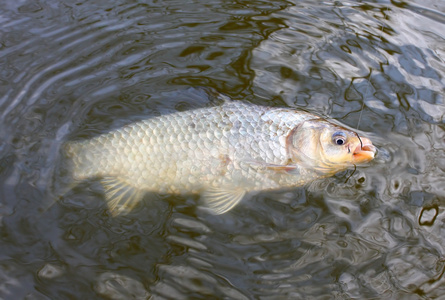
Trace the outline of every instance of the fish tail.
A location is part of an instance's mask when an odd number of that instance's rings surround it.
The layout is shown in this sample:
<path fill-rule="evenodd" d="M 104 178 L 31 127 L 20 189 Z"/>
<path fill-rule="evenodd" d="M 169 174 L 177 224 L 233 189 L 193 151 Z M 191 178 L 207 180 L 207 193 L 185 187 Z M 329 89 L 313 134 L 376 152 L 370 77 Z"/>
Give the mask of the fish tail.
<path fill-rule="evenodd" d="M 81 142 L 74 141 L 72 142 L 67 142 L 61 146 L 59 158 L 53 173 L 52 186 L 52 193 L 58 197 L 62 197 L 70 190 L 77 185 L 83 180 L 94 175 L 94 164 L 91 159 L 88 158 L 88 146 Z"/>
<path fill-rule="evenodd" d="M 82 166 L 78 165 L 78 161 L 82 161 L 83 154 L 76 142 L 70 142 L 59 145 L 57 151 L 58 152 L 57 159 L 52 172 L 52 176 L 48 184 L 48 201 L 44 205 L 44 211 L 47 211 L 55 203 L 66 195 L 71 190 L 78 185 L 83 174 L 81 170 Z"/>

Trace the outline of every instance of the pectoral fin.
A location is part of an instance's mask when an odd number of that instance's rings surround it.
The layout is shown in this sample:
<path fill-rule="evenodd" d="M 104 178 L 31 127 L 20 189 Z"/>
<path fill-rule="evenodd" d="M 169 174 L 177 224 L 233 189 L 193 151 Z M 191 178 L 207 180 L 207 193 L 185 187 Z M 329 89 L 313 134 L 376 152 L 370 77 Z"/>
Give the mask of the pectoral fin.
<path fill-rule="evenodd" d="M 127 183 L 117 178 L 113 177 L 104 177 L 101 181 L 104 191 L 108 207 L 114 217 L 115 216 L 127 213 L 137 205 L 140 201 L 144 195 L 144 191 L 133 187 Z"/>
<path fill-rule="evenodd" d="M 234 207 L 242 200 L 246 193 L 246 191 L 239 189 L 229 189 L 215 188 L 211 188 L 204 191 L 201 195 L 201 197 L 205 203 L 206 208 L 210 209 L 210 212 L 216 215 L 222 214 L 229 211 Z"/>

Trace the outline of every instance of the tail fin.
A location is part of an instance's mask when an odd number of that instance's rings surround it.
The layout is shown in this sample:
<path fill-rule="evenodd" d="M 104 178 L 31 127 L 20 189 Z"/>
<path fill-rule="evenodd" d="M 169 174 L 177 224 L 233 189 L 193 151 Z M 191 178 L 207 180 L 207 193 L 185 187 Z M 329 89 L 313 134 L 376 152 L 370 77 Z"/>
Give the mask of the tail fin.
<path fill-rule="evenodd" d="M 73 162 L 71 158 L 65 150 L 67 144 L 55 143 L 51 150 L 52 155 L 49 156 L 53 157 L 52 166 L 49 170 L 45 186 L 47 195 L 42 204 L 42 208 L 43 212 L 48 211 L 55 203 L 61 199 L 80 182 L 72 177 Z"/>
<path fill-rule="evenodd" d="M 81 142 L 68 142 L 60 146 L 58 158 L 53 172 L 50 189 L 49 189 L 55 202 L 60 199 L 81 182 L 86 177 L 83 170 L 88 161 L 85 157 L 85 150 L 84 150 Z"/>
<path fill-rule="evenodd" d="M 55 166 L 53 172 L 50 189 L 51 195 L 55 202 L 61 198 L 77 185 L 79 181 L 77 180 L 74 172 L 76 168 L 73 159 L 69 151 L 67 151 L 69 143 L 60 146 L 58 158 Z"/>

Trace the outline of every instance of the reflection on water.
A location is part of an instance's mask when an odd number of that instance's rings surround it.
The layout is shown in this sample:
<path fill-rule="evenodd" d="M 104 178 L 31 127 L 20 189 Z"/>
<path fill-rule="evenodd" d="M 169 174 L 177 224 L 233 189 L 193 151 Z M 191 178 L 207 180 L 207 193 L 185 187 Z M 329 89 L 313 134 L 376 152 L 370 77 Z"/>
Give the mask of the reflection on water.
<path fill-rule="evenodd" d="M 6 299 L 36 298 L 41 299 L 74 298 L 147 299 L 225 298 L 238 299 L 261 298 L 361 298 L 444 297 L 445 243 L 444 207 L 445 135 L 444 114 L 445 5 L 439 0 L 410 2 L 354 1 L 338 2 L 286 1 L 189 1 L 127 3 L 123 1 L 7 1 L 0 7 L 0 296 Z M 73 137 L 90 137 L 148 116 L 207 105 L 184 92 L 190 86 L 208 86 L 233 97 L 265 105 L 301 107 L 366 131 L 379 148 L 379 156 L 367 167 L 359 168 L 353 175 L 348 171 L 308 187 L 280 193 L 263 193 L 245 202 L 227 214 L 215 217 L 196 210 L 196 198 L 147 195 L 144 204 L 127 217 L 112 218 L 103 203 L 103 195 L 94 182 L 86 182 L 72 190 L 59 202 L 49 207 L 48 187 L 61 143 Z"/>

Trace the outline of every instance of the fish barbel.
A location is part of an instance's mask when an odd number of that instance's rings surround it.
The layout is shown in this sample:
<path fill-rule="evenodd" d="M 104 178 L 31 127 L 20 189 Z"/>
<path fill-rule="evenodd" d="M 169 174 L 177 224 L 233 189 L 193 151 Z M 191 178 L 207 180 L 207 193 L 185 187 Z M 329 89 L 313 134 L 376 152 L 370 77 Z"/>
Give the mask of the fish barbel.
<path fill-rule="evenodd" d="M 329 176 L 355 165 L 373 160 L 376 150 L 369 139 L 361 137 L 353 131 L 332 123 L 314 114 L 294 109 L 259 106 L 239 101 L 226 101 L 222 105 L 168 114 L 143 120 L 88 140 L 67 142 L 64 147 L 64 156 L 69 162 L 69 168 L 73 178 L 77 181 L 89 178 L 100 178 L 110 210 L 115 214 L 126 212 L 139 202 L 146 191 L 175 194 L 199 193 L 206 207 L 215 215 L 227 212 L 240 202 L 247 193 L 251 192 L 301 186 L 316 179 Z"/>

